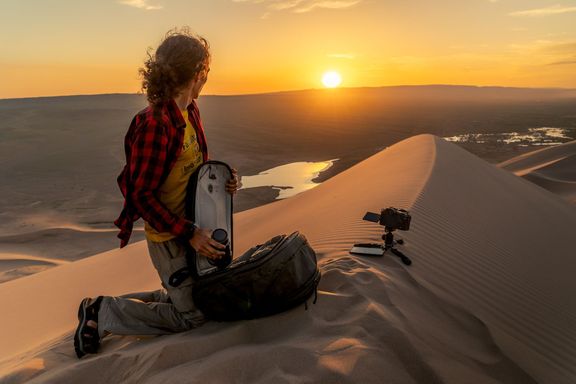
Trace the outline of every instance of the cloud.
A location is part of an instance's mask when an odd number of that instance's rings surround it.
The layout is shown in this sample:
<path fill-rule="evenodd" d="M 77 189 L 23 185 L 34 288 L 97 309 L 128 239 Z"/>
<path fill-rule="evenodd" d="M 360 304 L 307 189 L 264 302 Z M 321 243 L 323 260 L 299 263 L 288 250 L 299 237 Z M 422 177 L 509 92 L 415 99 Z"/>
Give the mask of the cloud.
<path fill-rule="evenodd" d="M 508 47 L 509 51 L 517 54 L 536 59 L 539 59 L 542 65 L 567 65 L 576 64 L 576 41 L 564 41 L 544 40 L 536 40 L 526 44 L 509 44 Z"/>
<path fill-rule="evenodd" d="M 348 8 L 360 3 L 361 0 L 340 1 L 336 0 L 330 1 L 310 1 L 302 6 L 295 9 L 294 12 L 299 13 L 303 13 L 311 11 L 317 8 L 335 9 L 339 9 Z"/>
<path fill-rule="evenodd" d="M 576 59 L 572 60 L 562 61 L 550 63 L 549 65 L 571 65 L 576 64 Z"/>
<path fill-rule="evenodd" d="M 351 7 L 363 1 L 364 0 L 232 0 L 233 2 L 242 3 L 264 4 L 268 11 L 289 11 L 295 13 L 306 13 L 318 8 L 325 9 L 343 9 Z M 268 17 L 269 13 L 265 15 Z"/>
<path fill-rule="evenodd" d="M 163 8 L 163 6 L 157 5 L 153 5 L 147 4 L 148 0 L 121 0 L 120 3 L 126 5 L 146 10 L 158 10 Z"/>
<path fill-rule="evenodd" d="M 576 42 L 563 42 L 559 43 L 551 44 L 548 48 L 549 51 L 554 53 L 565 54 L 576 54 Z"/>
<path fill-rule="evenodd" d="M 568 7 L 559 5 L 550 6 L 550 7 L 535 9 L 520 11 L 510 13 L 511 16 L 526 17 L 539 17 L 559 14 L 570 13 L 576 12 L 576 7 Z"/>

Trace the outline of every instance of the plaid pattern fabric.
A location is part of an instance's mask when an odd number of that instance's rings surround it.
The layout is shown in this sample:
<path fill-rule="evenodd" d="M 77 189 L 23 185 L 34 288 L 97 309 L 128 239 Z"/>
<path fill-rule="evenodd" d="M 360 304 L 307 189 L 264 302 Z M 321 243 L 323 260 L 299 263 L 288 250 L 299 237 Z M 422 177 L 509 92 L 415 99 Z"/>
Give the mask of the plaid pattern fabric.
<path fill-rule="evenodd" d="M 162 185 L 176 161 L 182 148 L 184 132 L 186 123 L 173 99 L 155 109 L 148 107 L 141 111 L 133 118 L 125 138 L 126 165 L 116 180 L 125 199 L 123 209 L 120 215 L 113 223 L 120 229 L 118 236 L 121 241 L 121 248 L 127 245 L 133 228 L 133 223 L 141 217 L 145 220 L 156 230 L 160 232 L 169 232 L 180 237 L 189 237 L 193 234 L 194 223 L 176 215 L 168 209 L 158 198 L 156 194 L 158 188 Z M 196 132 L 198 143 L 203 155 L 203 161 L 208 161 L 208 151 L 202 123 L 197 105 L 194 101 L 188 108 L 188 116 Z"/>

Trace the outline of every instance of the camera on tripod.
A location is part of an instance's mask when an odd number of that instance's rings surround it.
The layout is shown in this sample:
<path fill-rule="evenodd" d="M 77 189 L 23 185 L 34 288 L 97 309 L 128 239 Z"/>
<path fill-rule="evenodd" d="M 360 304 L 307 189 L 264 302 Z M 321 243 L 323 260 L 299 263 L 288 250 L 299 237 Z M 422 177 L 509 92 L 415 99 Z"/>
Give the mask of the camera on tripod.
<path fill-rule="evenodd" d="M 403 239 L 394 240 L 394 236 L 392 232 L 396 230 L 401 230 L 405 231 L 409 230 L 411 219 L 409 212 L 405 210 L 392 207 L 382 209 L 380 214 L 371 212 L 367 212 L 363 218 L 363 220 L 377 223 L 385 227 L 385 232 L 382 236 L 383 244 L 368 243 L 368 244 L 363 243 L 355 244 L 350 251 L 350 254 L 366 256 L 383 256 L 389 249 L 394 255 L 398 256 L 405 265 L 411 265 L 411 260 L 394 246 L 396 244 L 404 244 Z"/>
<path fill-rule="evenodd" d="M 393 231 L 397 229 L 406 231 L 409 230 L 410 225 L 411 217 L 407 211 L 403 209 L 399 209 L 392 207 L 382 209 L 380 214 L 375 213 L 371 212 L 367 212 L 363 218 L 363 220 L 374 222 L 377 222 L 381 225 L 386 227 Z"/>

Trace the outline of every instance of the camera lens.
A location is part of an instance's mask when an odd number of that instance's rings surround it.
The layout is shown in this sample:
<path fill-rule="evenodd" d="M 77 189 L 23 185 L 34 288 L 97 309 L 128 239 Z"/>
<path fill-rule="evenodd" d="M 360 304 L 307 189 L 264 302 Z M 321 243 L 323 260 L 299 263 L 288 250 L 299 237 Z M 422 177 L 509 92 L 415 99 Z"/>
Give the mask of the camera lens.
<path fill-rule="evenodd" d="M 230 246 L 227 231 L 221 228 L 213 230 L 212 236 L 212 240 L 213 239 L 221 244 L 226 246 L 225 251 L 224 249 L 225 254 L 220 259 L 214 260 L 210 259 L 209 262 L 214 265 L 218 267 L 219 269 L 223 269 L 227 267 L 231 263 L 232 259 L 230 250 Z"/>
<path fill-rule="evenodd" d="M 228 235 L 226 230 L 220 228 L 215 230 L 214 230 L 212 234 L 212 238 L 216 241 L 224 245 L 227 245 L 228 239 Z"/>

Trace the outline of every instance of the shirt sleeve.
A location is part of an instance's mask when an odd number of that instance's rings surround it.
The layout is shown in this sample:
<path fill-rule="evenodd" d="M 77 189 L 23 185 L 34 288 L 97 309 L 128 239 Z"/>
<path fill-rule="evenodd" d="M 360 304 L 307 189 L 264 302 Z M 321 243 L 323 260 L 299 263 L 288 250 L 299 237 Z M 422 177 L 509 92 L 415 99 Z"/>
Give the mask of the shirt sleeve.
<path fill-rule="evenodd" d="M 194 223 L 173 213 L 158 199 L 157 194 L 166 167 L 168 142 L 164 124 L 144 120 L 140 123 L 144 125 L 136 131 L 131 151 L 130 165 L 131 198 L 134 206 L 140 215 L 145 220 L 158 232 L 169 232 L 179 237 L 191 238 L 194 232 L 195 227 Z"/>

